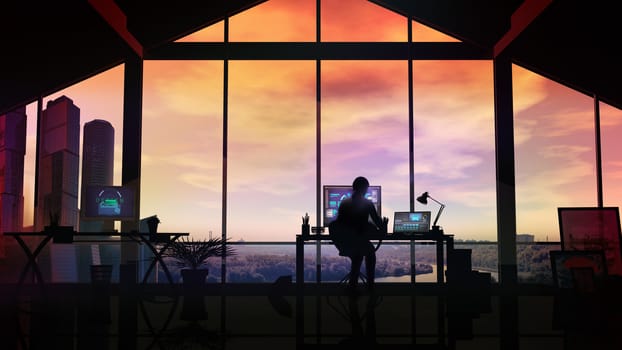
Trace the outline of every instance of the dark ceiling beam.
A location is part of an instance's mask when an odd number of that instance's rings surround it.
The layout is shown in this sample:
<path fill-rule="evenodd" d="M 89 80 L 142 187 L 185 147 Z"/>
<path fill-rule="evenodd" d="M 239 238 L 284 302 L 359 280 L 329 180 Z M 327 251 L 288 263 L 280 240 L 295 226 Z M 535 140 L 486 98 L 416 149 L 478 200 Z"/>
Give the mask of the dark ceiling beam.
<path fill-rule="evenodd" d="M 491 48 L 510 27 L 510 16 L 524 0 L 443 0 L 425 1 L 403 0 L 369 0 L 369 1 L 431 28 L 465 42 L 485 48 Z"/>
<path fill-rule="evenodd" d="M 166 2 L 127 0 L 114 0 L 115 2 L 128 18 L 127 28 L 142 44 L 145 49 L 152 48 L 172 42 L 201 29 L 258 5 L 267 0 L 214 0 Z"/>
<path fill-rule="evenodd" d="M 233 60 L 407 60 L 411 54 L 414 60 L 480 60 L 493 58 L 491 52 L 479 48 L 465 43 L 447 42 L 423 42 L 419 43 L 395 42 L 374 43 L 362 42 L 352 43 L 330 42 L 323 43 L 309 42 L 251 42 L 215 43 L 191 43 L 179 42 L 166 45 L 145 52 L 145 60 L 222 60 L 226 58 Z"/>
<path fill-rule="evenodd" d="M 132 49 L 139 57 L 143 58 L 143 45 L 127 30 L 127 17 L 123 12 L 116 4 L 113 0 L 89 0 L 89 3 L 102 17 L 119 35 Z"/>
<path fill-rule="evenodd" d="M 496 57 L 526 29 L 532 21 L 536 18 L 551 4 L 553 0 L 525 0 L 525 2 L 511 15 L 510 28 L 496 44 L 494 45 L 493 52 L 494 57 Z"/>

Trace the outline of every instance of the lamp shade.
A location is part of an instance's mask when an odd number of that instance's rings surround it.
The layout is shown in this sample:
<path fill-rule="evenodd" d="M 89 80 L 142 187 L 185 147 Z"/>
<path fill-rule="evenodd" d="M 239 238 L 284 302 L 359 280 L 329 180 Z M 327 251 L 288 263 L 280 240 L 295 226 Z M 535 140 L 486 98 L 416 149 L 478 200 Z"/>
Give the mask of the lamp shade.
<path fill-rule="evenodd" d="M 423 204 L 427 204 L 427 200 L 429 196 L 428 193 L 429 192 L 425 192 L 418 197 L 417 196 L 417 201 Z"/>
<path fill-rule="evenodd" d="M 417 196 L 417 201 L 425 205 L 427 205 L 428 201 L 428 198 L 435 202 L 439 204 L 440 206 L 439 210 L 436 216 L 432 227 L 433 231 L 438 231 L 441 229 L 440 228 L 437 224 L 439 218 L 445 206 L 443 203 L 441 203 L 429 195 L 430 194 L 426 191 L 418 197 Z"/>

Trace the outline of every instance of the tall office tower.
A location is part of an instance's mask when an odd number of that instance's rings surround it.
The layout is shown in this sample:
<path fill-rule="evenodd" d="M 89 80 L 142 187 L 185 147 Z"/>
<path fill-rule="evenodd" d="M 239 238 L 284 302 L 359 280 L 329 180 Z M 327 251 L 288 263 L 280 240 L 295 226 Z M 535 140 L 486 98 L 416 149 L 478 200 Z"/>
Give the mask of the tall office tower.
<path fill-rule="evenodd" d="M 49 101 L 41 117 L 39 128 L 40 132 L 38 164 L 36 205 L 35 212 L 35 230 L 41 230 L 53 220 L 62 226 L 72 226 L 77 230 L 78 212 L 79 143 L 80 133 L 80 110 L 67 96 L 61 96 L 55 100 Z M 49 253 L 49 257 L 51 278 L 53 282 L 71 281 L 77 279 L 75 249 L 70 245 L 52 244 Z"/>
<path fill-rule="evenodd" d="M 111 232 L 114 228 L 114 221 L 89 220 L 84 218 L 84 212 L 86 195 L 86 191 L 89 186 L 98 185 L 113 185 L 114 155 L 114 128 L 108 121 L 96 119 L 84 124 L 83 135 L 82 164 L 80 230 L 82 232 Z"/>
<path fill-rule="evenodd" d="M 22 231 L 23 225 L 24 201 L 23 192 L 24 170 L 24 162 L 26 142 L 26 117 L 25 106 L 3 115 L 0 115 L 0 257 L 5 257 L 5 237 L 3 237 L 3 232 L 18 232 Z"/>
<path fill-rule="evenodd" d="M 96 119 L 84 124 L 83 133 L 82 156 L 81 196 L 79 232 L 112 232 L 114 228 L 114 220 L 96 220 L 85 218 L 85 212 L 87 196 L 87 187 L 97 185 L 113 185 L 114 155 L 114 128 L 108 121 Z M 88 281 L 90 277 L 89 265 L 93 264 L 97 265 L 102 263 L 102 260 L 109 261 L 115 256 L 115 250 L 112 246 L 93 244 L 89 246 L 81 246 L 78 250 L 78 278 L 80 282 Z"/>

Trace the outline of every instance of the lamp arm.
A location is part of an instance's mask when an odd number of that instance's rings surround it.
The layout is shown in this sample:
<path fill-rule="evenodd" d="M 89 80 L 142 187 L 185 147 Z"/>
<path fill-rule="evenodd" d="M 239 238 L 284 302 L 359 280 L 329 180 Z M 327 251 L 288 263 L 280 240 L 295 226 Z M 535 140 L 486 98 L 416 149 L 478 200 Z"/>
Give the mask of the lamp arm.
<path fill-rule="evenodd" d="M 442 212 L 446 205 L 439 203 L 440 204 L 440 208 L 435 218 L 433 225 L 434 226 L 432 227 L 437 226 L 437 222 Z"/>
<path fill-rule="evenodd" d="M 438 211 L 434 221 L 433 223 L 433 227 L 438 227 L 437 224 L 438 221 L 442 212 L 445 207 L 445 205 L 432 197 L 428 194 L 427 197 L 435 202 L 440 205 L 439 211 Z"/>
<path fill-rule="evenodd" d="M 438 213 L 436 213 L 436 219 L 435 217 L 434 222 L 432 225 L 432 227 L 436 226 L 437 221 L 438 223 L 438 218 L 442 217 L 441 216 L 441 214 L 445 208 L 445 204 L 442 203 L 433 198 L 430 197 L 430 199 L 431 199 L 437 203 L 441 205 L 442 206 L 438 209 Z"/>

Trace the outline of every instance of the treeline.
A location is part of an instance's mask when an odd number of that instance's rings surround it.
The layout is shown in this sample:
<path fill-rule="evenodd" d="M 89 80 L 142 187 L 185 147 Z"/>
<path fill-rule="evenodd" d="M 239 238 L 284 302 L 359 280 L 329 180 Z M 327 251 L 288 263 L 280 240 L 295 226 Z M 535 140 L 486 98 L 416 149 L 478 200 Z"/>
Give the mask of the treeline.
<path fill-rule="evenodd" d="M 241 250 L 234 256 L 227 258 L 227 282 L 245 282 L 271 283 L 281 276 L 290 276 L 295 277 L 295 254 L 280 254 L 274 248 L 261 252 L 261 248 L 255 248 L 249 251 Z M 551 284 L 552 280 L 550 262 L 549 251 L 559 249 L 559 246 L 535 245 L 517 245 L 517 259 L 520 282 Z M 400 276 L 409 275 L 411 270 L 410 263 L 411 251 L 408 245 L 387 245 L 380 246 L 377 252 L 376 277 Z M 498 250 L 496 244 L 458 244 L 455 248 L 464 249 L 471 249 L 471 265 L 473 269 L 490 272 L 498 272 Z M 350 259 L 331 253 L 322 251 L 321 264 L 322 281 L 340 281 L 350 270 Z M 436 245 L 415 245 L 416 274 L 431 273 L 436 262 Z M 304 260 L 304 280 L 309 281 L 316 281 L 316 265 L 315 254 L 306 253 Z M 210 260 L 208 281 L 213 282 L 220 281 L 221 272 L 220 259 Z M 168 267 L 177 280 L 179 273 L 176 267 Z"/>

